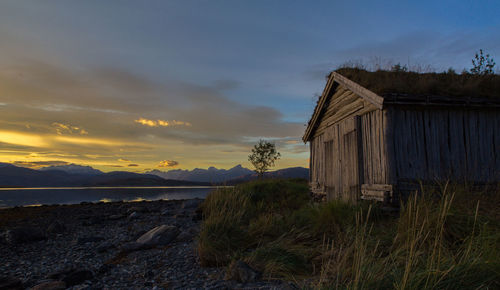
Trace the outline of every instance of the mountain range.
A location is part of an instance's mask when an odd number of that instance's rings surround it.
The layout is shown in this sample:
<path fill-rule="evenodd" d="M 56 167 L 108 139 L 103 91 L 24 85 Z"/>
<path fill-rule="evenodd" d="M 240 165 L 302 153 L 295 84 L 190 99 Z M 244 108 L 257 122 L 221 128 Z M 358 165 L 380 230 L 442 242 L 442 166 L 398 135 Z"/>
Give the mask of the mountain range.
<path fill-rule="evenodd" d="M 82 186 L 86 187 L 93 186 L 187 186 L 225 184 L 230 185 L 252 180 L 259 177 L 251 170 L 238 165 L 230 169 L 219 169 L 212 167 L 207 169 L 179 170 L 181 169 L 167 171 L 153 170 L 143 174 L 121 171 L 117 171 L 105 173 L 89 166 L 83 166 L 74 164 L 58 166 L 52 166 L 41 168 L 37 170 L 17 166 L 7 163 L 0 163 L 0 187 L 75 187 Z M 271 178 L 308 178 L 309 169 L 300 167 L 296 167 L 267 172 L 265 176 Z"/>
<path fill-rule="evenodd" d="M 18 167 L 11 164 L 4 163 L 0 163 L 0 187 L 81 187 L 104 186 L 184 186 L 209 185 L 209 183 L 172 180 L 168 180 L 155 175 L 118 171 L 105 173 L 90 167 L 90 169 L 83 166 L 75 165 L 56 166 L 37 170 L 22 167 Z"/>
<path fill-rule="evenodd" d="M 238 165 L 228 170 L 224 169 L 218 169 L 214 167 L 209 167 L 208 169 L 204 169 L 196 168 L 192 170 L 182 170 L 180 169 L 167 171 L 153 170 L 145 173 L 156 175 L 166 179 L 182 180 L 189 181 L 196 181 L 205 182 L 218 183 L 240 178 L 255 173 L 252 170 L 245 168 L 240 165 Z"/>
<path fill-rule="evenodd" d="M 210 167 L 207 169 L 202 169 L 198 168 L 191 170 L 171 170 L 167 171 L 153 170 L 145 173 L 156 175 L 167 179 L 171 179 L 189 181 L 196 181 L 224 184 L 235 184 L 259 178 L 256 172 L 238 165 L 230 169 L 218 169 L 214 167 Z M 299 167 L 292 167 L 264 173 L 266 178 L 301 178 L 308 179 L 309 171 L 307 168 Z"/>

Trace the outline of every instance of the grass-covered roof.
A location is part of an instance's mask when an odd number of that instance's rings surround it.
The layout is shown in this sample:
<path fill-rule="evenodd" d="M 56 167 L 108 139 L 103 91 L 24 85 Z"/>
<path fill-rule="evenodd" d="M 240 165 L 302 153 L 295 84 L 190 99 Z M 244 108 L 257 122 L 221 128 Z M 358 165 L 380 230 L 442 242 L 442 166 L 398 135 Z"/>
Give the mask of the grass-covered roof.
<path fill-rule="evenodd" d="M 405 72 L 381 71 L 370 72 L 362 69 L 352 68 L 341 68 L 334 71 L 383 97 L 392 94 L 401 94 L 425 96 L 469 97 L 492 98 L 496 98 L 500 99 L 500 75 L 493 74 L 487 75 L 460 74 L 450 73 L 427 73 Z"/>

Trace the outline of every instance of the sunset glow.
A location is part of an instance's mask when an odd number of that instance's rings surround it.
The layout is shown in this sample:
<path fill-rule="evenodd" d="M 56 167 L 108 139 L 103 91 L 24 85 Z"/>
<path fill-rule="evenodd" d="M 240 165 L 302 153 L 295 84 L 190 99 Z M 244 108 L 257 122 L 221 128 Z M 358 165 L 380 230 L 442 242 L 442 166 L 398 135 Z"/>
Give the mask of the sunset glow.
<path fill-rule="evenodd" d="M 368 66 L 395 63 L 424 66 L 431 63 L 438 72 L 453 67 L 459 72 L 470 66 L 470 57 L 480 47 L 495 56 L 500 55 L 499 20 L 492 8 L 490 17 L 469 17 L 486 11 L 479 5 L 448 5 L 434 2 L 434 12 L 417 4 L 394 4 L 382 9 L 376 4 L 366 4 L 363 14 L 355 4 L 336 2 L 301 3 L 208 1 L 193 3 L 183 1 L 140 3 L 126 2 L 118 7 L 109 2 L 65 1 L 49 4 L 38 1 L 8 1 L 0 3 L 0 161 L 35 168 L 56 164 L 74 164 L 89 165 L 104 171 L 123 170 L 139 172 L 156 169 L 230 168 L 238 164 L 251 168 L 247 159 L 253 145 L 261 139 L 273 141 L 282 155 L 275 169 L 297 166 L 308 167 L 309 149 L 301 140 L 306 124 L 312 113 L 328 72 L 348 61 L 362 63 Z"/>

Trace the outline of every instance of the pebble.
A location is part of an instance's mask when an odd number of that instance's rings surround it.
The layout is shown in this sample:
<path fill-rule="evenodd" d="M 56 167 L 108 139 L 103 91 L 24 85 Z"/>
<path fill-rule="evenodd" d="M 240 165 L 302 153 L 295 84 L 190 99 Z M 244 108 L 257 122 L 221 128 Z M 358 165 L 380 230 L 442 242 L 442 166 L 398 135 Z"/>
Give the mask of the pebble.
<path fill-rule="evenodd" d="M 122 202 L 91 204 L 48 206 L 37 208 L 16 208 L 0 210 L 0 220 L 7 220 L 11 223 L 0 224 L 0 233 L 20 227 L 30 227 L 46 231 L 52 223 L 51 234 L 46 239 L 25 243 L 0 243 L 0 271 L 7 281 L 20 281 L 25 288 L 31 288 L 41 284 L 59 286 L 63 283 L 70 289 L 232 289 L 236 287 L 236 282 L 224 280 L 226 268 L 204 268 L 200 266 L 195 239 L 200 227 L 201 221 L 183 217 L 193 217 L 201 200 L 187 201 L 172 200 L 130 203 Z M 125 251 L 126 246 L 133 247 L 136 240 L 149 231 L 163 225 L 168 227 L 173 226 L 183 230 L 173 236 L 163 245 Z M 240 289 L 289 289 L 288 284 L 281 281 L 264 281 L 260 280 L 239 285 Z M 36 218 L 17 220 L 3 218 L 7 216 L 15 216 L 21 213 Z M 140 219 L 124 219 L 134 212 L 141 213 Z M 55 231 L 53 223 L 57 218 L 61 223 Z M 175 218 L 174 212 L 180 213 L 179 218 Z"/>

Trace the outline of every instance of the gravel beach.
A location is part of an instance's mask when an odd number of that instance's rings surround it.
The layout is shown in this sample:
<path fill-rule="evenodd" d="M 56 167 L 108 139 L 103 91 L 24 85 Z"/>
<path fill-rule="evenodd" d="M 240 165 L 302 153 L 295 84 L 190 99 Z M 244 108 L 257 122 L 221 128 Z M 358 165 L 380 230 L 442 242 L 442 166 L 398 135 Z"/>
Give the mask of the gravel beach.
<path fill-rule="evenodd" d="M 85 203 L 74 205 L 55 205 L 35 207 L 19 207 L 0 210 L 0 289 L 294 289 L 293 285 L 282 281 L 255 281 L 244 283 L 232 280 L 225 280 L 226 268 L 204 268 L 199 265 L 199 260 L 196 250 L 196 239 L 201 223 L 201 213 L 197 209 L 202 200 L 198 199 L 185 200 L 99 203 Z"/>

